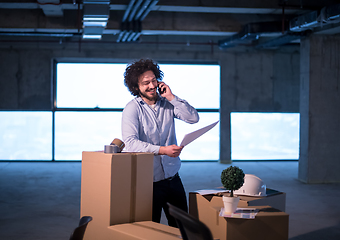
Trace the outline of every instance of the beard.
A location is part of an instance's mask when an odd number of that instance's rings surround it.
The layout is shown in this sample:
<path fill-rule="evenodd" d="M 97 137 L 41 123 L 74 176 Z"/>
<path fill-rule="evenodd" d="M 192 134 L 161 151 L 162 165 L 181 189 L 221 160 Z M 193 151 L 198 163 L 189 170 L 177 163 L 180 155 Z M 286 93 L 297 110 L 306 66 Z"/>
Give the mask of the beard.
<path fill-rule="evenodd" d="M 141 98 L 142 97 L 143 97 L 150 101 L 155 101 L 156 102 L 158 98 L 158 97 L 157 93 L 156 95 L 151 97 L 149 96 L 145 93 L 140 91 Z"/>

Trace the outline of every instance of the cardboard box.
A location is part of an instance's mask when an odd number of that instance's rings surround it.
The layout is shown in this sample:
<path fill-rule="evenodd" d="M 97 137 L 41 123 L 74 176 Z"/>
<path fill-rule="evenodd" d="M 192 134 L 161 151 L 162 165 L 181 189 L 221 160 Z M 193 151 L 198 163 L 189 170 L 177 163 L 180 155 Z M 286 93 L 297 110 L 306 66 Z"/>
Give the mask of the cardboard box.
<path fill-rule="evenodd" d="M 209 227 L 214 237 L 223 240 L 264 240 L 268 239 L 283 240 L 288 240 L 288 231 L 289 215 L 277 209 L 267 206 L 252 206 L 247 208 L 256 208 L 261 210 L 254 219 L 227 218 L 219 216 L 219 212 L 223 205 L 222 197 L 207 195 L 203 196 L 197 193 L 189 193 L 189 213 L 193 216 L 197 218 Z"/>
<path fill-rule="evenodd" d="M 267 188 L 266 192 L 267 196 L 256 197 L 252 196 L 238 195 L 240 197 L 240 201 L 239 202 L 238 207 L 253 206 L 270 206 L 279 210 L 285 212 L 286 206 L 286 193 L 282 192 L 272 189 Z M 216 201 L 218 202 L 216 204 L 220 205 L 224 203 L 222 203 L 222 198 L 223 197 L 212 194 L 208 195 L 205 195 L 208 200 L 212 203 Z M 216 191 L 218 191 L 225 188 L 216 188 Z"/>
<path fill-rule="evenodd" d="M 111 232 L 110 233 L 112 239 L 127 240 L 177 240 L 182 238 L 181 234 L 179 229 L 158 223 L 150 221 L 146 221 L 144 222 L 137 222 L 126 224 L 121 224 L 108 227 Z"/>
<path fill-rule="evenodd" d="M 108 227 L 116 224 L 129 223 L 137 221 L 147 221 L 152 220 L 153 171 L 153 159 L 154 155 L 151 153 L 120 153 L 108 154 L 101 152 L 83 152 L 82 159 L 81 194 L 81 216 L 92 216 L 93 220 L 88 224 L 84 238 L 89 240 L 96 239 L 113 239 L 109 234 Z"/>

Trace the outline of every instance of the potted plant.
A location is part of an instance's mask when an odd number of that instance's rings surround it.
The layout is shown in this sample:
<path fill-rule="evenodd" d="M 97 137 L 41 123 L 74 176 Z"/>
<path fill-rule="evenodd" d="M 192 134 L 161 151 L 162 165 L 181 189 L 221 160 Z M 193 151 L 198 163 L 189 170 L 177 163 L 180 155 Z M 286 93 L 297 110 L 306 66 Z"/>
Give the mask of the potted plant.
<path fill-rule="evenodd" d="M 224 187 L 228 190 L 230 190 L 230 195 L 223 195 L 224 209 L 225 213 L 233 213 L 236 211 L 239 200 L 239 197 L 234 197 L 233 191 L 237 190 L 243 186 L 244 182 L 244 178 L 245 174 L 244 174 L 243 170 L 236 166 L 231 166 L 221 172 L 221 182 Z"/>

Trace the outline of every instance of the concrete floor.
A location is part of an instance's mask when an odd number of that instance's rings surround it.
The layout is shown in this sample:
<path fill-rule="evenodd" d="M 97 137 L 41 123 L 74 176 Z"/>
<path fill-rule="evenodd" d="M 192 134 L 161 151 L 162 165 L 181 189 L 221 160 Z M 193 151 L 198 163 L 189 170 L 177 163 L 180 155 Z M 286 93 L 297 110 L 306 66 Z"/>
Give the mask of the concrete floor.
<path fill-rule="evenodd" d="M 81 162 L 0 162 L 0 240 L 7 240 L 17 239 L 24 240 L 64 240 L 68 239 L 74 227 L 78 224 L 80 211 L 80 188 Z M 286 212 L 290 215 L 289 234 L 289 240 L 311 240 L 340 239 L 340 210 L 339 206 L 340 198 L 340 184 L 304 184 L 297 180 L 298 162 L 234 162 L 233 165 L 241 167 L 245 173 L 254 174 L 262 179 L 269 188 L 286 192 Z M 215 162 L 183 162 L 180 173 L 187 192 L 195 190 L 220 186 L 220 172 L 229 166 Z"/>

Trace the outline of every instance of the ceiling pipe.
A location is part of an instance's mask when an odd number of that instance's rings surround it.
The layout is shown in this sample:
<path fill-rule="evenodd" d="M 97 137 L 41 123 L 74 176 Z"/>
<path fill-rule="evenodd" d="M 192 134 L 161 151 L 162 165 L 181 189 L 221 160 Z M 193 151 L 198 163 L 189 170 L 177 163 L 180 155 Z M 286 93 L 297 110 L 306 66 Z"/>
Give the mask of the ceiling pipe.
<path fill-rule="evenodd" d="M 142 28 L 142 24 L 141 24 L 144 19 L 153 8 L 158 2 L 158 0 L 153 0 L 149 6 L 145 9 L 143 14 L 139 19 L 138 31 L 132 39 L 132 41 L 137 41 L 139 38 L 141 34 Z"/>
<path fill-rule="evenodd" d="M 116 41 L 119 42 L 120 42 L 125 34 L 129 29 L 129 25 L 128 22 L 124 22 L 126 21 L 122 22 L 121 23 L 121 30 Z"/>
<path fill-rule="evenodd" d="M 136 32 L 132 32 L 127 39 L 128 42 L 132 41 L 132 40 L 135 36 L 137 33 Z"/>
<path fill-rule="evenodd" d="M 144 12 L 142 16 L 141 16 L 139 20 L 141 21 L 144 20 L 144 19 L 149 13 L 158 2 L 158 0 L 153 0 L 153 1 L 149 6 Z"/>
<path fill-rule="evenodd" d="M 125 11 L 123 18 L 122 17 L 122 22 L 125 22 L 127 18 L 128 17 L 133 5 L 135 1 L 136 0 L 130 0 L 130 2 L 126 10 Z"/>
<path fill-rule="evenodd" d="M 133 8 L 130 14 L 128 21 L 131 22 L 134 18 L 136 12 L 139 7 L 143 1 L 144 0 L 138 0 L 134 7 Z"/>
<path fill-rule="evenodd" d="M 139 19 L 142 14 L 148 7 L 151 1 L 152 0 L 146 0 L 140 8 L 134 18 L 134 20 L 139 20 Z"/>
<path fill-rule="evenodd" d="M 130 34 L 130 30 L 129 32 L 126 32 L 121 40 L 123 42 L 125 42 L 128 38 Z"/>
<path fill-rule="evenodd" d="M 133 26 L 132 24 L 133 30 L 131 34 L 130 32 L 130 35 L 127 40 L 128 42 L 132 41 L 136 41 L 140 35 L 141 33 L 141 21 L 133 21 Z"/>
<path fill-rule="evenodd" d="M 126 10 L 122 19 L 121 26 L 121 30 L 116 41 L 119 42 L 125 42 L 128 38 L 131 32 L 130 28 L 131 16 L 133 17 L 135 13 L 136 5 L 138 4 L 140 5 L 142 1 L 143 0 L 139 0 L 134 6 L 135 2 L 135 0 L 130 0 L 130 2 Z M 130 18 L 128 19 L 130 20 L 126 21 L 128 17 Z"/>
<path fill-rule="evenodd" d="M 138 0 L 135 4 L 135 0 L 131 0 L 122 20 L 121 27 L 121 31 L 118 36 L 117 41 L 118 42 L 123 42 L 127 41 L 129 42 L 133 41 L 137 41 L 141 34 L 141 22 L 153 8 L 158 2 L 158 0 L 157 1 L 153 0 Z"/>
<path fill-rule="evenodd" d="M 141 34 L 141 32 L 140 32 L 136 33 L 137 34 L 133 37 L 132 41 L 137 41 Z"/>
<path fill-rule="evenodd" d="M 127 25 L 125 34 L 124 35 L 121 40 L 123 42 L 129 41 L 127 40 L 129 39 L 131 34 L 133 34 L 133 22 L 126 22 Z"/>

